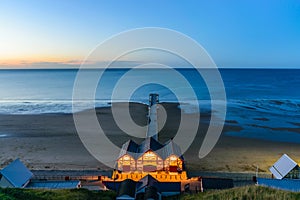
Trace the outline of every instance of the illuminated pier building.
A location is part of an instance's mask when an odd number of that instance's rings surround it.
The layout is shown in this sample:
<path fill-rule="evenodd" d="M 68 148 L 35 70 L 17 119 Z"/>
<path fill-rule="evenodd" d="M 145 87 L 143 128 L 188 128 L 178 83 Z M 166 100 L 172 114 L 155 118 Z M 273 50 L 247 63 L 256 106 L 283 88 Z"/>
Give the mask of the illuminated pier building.
<path fill-rule="evenodd" d="M 159 99 L 157 94 L 150 94 L 149 105 L 149 115 L 148 119 L 149 121 L 146 139 L 140 144 L 135 143 L 134 141 L 130 140 L 123 144 L 120 154 L 116 163 L 116 169 L 113 174 L 113 179 L 120 181 L 127 179 L 137 181 L 148 175 L 150 175 L 157 180 L 161 182 L 168 182 L 186 180 L 187 178 L 186 172 L 184 168 L 184 159 L 181 152 L 180 147 L 171 140 L 164 144 L 161 144 L 158 140 L 157 113 Z"/>
<path fill-rule="evenodd" d="M 202 191 L 202 182 L 198 180 L 198 177 L 188 179 L 183 156 L 180 148 L 172 139 L 162 145 L 158 140 L 158 133 L 157 112 L 159 100 L 158 94 L 149 94 L 149 103 L 148 126 L 145 139 L 142 143 L 138 144 L 131 140 L 130 140 L 123 144 L 118 158 L 116 161 L 115 169 L 110 180 L 102 181 L 108 188 L 117 191 L 118 195 L 117 199 L 160 199 L 164 196 L 177 195 L 186 190 L 187 187 L 195 191 Z"/>

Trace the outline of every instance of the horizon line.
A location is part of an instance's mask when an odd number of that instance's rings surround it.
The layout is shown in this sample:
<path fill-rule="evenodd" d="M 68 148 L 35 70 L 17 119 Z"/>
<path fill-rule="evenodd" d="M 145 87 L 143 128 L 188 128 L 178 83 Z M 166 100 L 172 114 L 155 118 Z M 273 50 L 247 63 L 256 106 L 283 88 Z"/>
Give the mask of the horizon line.
<path fill-rule="evenodd" d="M 48 70 L 91 70 L 104 70 L 102 69 L 109 70 L 121 70 L 136 69 L 133 67 L 112 67 L 108 68 L 100 67 L 81 68 L 80 67 L 60 68 L 17 68 L 1 68 L 0 66 L 0 71 L 5 70 Z M 281 70 L 288 69 L 300 69 L 300 65 L 299 67 L 215 67 L 217 68 L 211 67 L 196 68 L 192 67 L 176 67 L 164 68 L 154 67 L 136 68 L 139 69 L 182 69 L 246 69 L 283 69 Z"/>

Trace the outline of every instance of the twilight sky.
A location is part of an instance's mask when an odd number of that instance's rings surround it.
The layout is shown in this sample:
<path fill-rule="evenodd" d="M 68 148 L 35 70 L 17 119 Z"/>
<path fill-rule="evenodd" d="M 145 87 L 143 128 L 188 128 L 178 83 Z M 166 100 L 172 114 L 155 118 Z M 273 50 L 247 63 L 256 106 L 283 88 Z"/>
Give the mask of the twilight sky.
<path fill-rule="evenodd" d="M 94 1 L 74 0 L 0 0 L 0 68 L 65 68 L 76 67 L 97 45 L 113 35 L 129 29 L 147 27 L 162 27 L 176 30 L 190 36 L 205 48 L 219 67 L 267 67 L 300 68 L 300 0 L 294 0 L 253 0 L 233 0 L 219 1 L 215 0 L 207 1 L 196 0 L 181 1 L 167 0 L 163 1 L 153 0 Z M 102 57 L 99 62 L 106 60 Z"/>

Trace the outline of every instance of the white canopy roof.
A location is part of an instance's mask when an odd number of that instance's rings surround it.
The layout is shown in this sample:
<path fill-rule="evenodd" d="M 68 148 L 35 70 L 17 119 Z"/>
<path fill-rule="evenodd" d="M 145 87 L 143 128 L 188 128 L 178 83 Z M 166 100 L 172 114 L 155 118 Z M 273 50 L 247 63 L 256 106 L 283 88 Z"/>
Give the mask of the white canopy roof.
<path fill-rule="evenodd" d="M 31 171 L 29 171 L 25 165 L 18 159 L 17 159 L 11 163 L 3 169 L 0 172 L 14 187 L 24 187 L 27 185 L 25 185 L 30 179 L 33 175 Z"/>
<path fill-rule="evenodd" d="M 273 166 L 268 169 L 272 172 L 272 173 L 276 179 L 281 179 L 285 177 L 288 173 L 298 165 L 295 161 L 291 159 L 288 155 L 284 154 Z"/>

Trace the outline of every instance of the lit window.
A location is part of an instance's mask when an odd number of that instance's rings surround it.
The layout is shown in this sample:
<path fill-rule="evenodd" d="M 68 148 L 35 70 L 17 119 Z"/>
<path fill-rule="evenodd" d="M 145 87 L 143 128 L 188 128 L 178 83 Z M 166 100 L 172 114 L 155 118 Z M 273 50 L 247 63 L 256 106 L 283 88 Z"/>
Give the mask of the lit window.
<path fill-rule="evenodd" d="M 177 157 L 176 156 L 172 156 L 171 155 L 170 160 L 173 161 L 177 160 Z"/>

